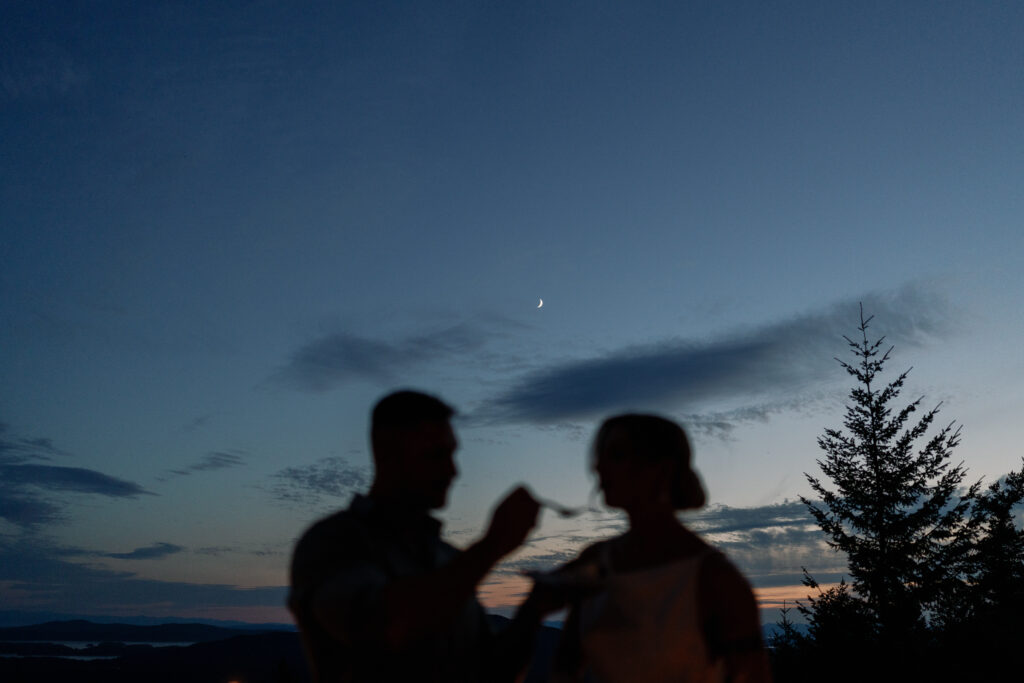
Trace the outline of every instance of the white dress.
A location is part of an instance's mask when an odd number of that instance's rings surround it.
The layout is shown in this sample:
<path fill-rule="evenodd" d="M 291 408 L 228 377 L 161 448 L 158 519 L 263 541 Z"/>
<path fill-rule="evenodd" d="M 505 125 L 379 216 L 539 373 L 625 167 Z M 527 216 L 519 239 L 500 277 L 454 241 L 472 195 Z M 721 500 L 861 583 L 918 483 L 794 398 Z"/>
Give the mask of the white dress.
<path fill-rule="evenodd" d="M 611 572 L 606 545 L 602 550 L 603 573 L 606 577 L 604 590 L 581 603 L 579 617 L 581 652 L 588 680 L 600 683 L 653 682 L 706 683 L 722 681 L 723 662 L 711 660 L 702 630 L 697 587 L 702 562 L 715 551 L 709 550 L 665 564 L 639 570 L 619 573 Z"/>

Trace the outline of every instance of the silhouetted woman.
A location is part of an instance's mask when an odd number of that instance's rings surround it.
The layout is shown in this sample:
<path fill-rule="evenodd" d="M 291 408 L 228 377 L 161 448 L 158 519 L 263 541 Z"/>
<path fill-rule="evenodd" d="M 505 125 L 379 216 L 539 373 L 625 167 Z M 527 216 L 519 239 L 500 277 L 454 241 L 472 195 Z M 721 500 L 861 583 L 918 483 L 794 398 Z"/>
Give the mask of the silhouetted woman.
<path fill-rule="evenodd" d="M 755 598 L 746 580 L 728 560 L 678 521 L 677 510 L 701 507 L 705 501 L 704 489 L 690 464 L 691 452 L 685 432 L 675 422 L 652 415 L 626 414 L 605 420 L 594 441 L 593 462 L 607 507 L 622 509 L 630 519 L 627 533 L 588 547 L 554 576 L 583 586 L 587 596 L 576 600 L 570 609 L 555 663 L 554 680 L 611 683 L 646 681 L 770 681 Z"/>

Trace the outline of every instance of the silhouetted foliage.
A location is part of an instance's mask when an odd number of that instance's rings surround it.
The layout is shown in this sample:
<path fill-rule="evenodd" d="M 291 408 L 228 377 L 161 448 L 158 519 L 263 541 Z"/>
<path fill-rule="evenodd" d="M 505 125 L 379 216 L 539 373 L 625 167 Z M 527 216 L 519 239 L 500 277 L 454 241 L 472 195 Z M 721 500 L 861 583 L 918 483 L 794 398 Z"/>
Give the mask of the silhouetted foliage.
<path fill-rule="evenodd" d="M 778 677 L 776 681 L 818 681 L 823 670 L 829 670 L 829 680 L 838 682 L 866 680 L 875 663 L 863 653 L 872 653 L 877 649 L 876 626 L 866 602 L 850 591 L 850 586 L 843 579 L 836 585 L 823 590 L 804 568 L 803 584 L 818 593 L 808 596 L 806 604 L 798 603 L 798 609 L 807 621 L 807 635 L 800 639 L 792 675 Z M 844 665 L 837 668 L 835 663 L 841 659 Z M 852 652 L 861 653 L 856 657 L 849 657 Z"/>
<path fill-rule="evenodd" d="M 783 606 L 780 610 L 780 619 L 776 623 L 778 629 L 767 640 L 772 666 L 773 679 L 777 681 L 794 681 L 803 680 L 803 653 L 807 639 L 789 618 L 789 614 L 792 609 L 783 600 Z"/>
<path fill-rule="evenodd" d="M 776 623 L 779 628 L 779 630 L 771 635 L 768 641 L 768 645 L 776 651 L 797 650 L 802 643 L 803 637 L 788 616 L 792 608 L 787 606 L 784 599 L 783 606 L 780 610 L 780 619 Z"/>
<path fill-rule="evenodd" d="M 898 650 L 906 657 L 917 651 L 927 641 L 926 620 L 929 611 L 958 579 L 948 569 L 967 548 L 968 526 L 964 521 L 978 486 L 957 494 L 966 474 L 961 464 L 950 466 L 950 456 L 960 439 L 960 429 L 949 424 L 926 438 L 938 412 L 938 405 L 912 421 L 922 402 L 921 398 L 894 410 L 909 370 L 884 384 L 878 378 L 893 349 L 883 350 L 884 337 L 871 342 L 866 334 L 871 320 L 861 310 L 858 340 L 846 339 L 857 362 L 837 361 L 857 381 L 849 397 L 842 429 L 827 429 L 817 442 L 826 456 L 816 462 L 835 489 L 809 474 L 805 476 L 822 503 L 801 498 L 827 537 L 829 546 L 846 554 L 852 586 L 844 584 L 822 592 L 801 610 L 808 617 L 817 649 L 849 644 L 853 639 L 881 654 Z M 805 573 L 805 585 L 816 587 L 814 579 Z"/>
<path fill-rule="evenodd" d="M 876 627 L 867 603 L 861 598 L 852 594 L 848 584 L 843 580 L 837 585 L 824 590 L 808 575 L 805 568 L 803 582 L 806 587 L 819 591 L 817 596 L 808 596 L 808 605 L 799 605 L 799 611 L 806 617 L 808 624 L 808 636 L 813 642 L 815 648 L 830 653 L 845 648 L 869 647 L 875 639 Z"/>
<path fill-rule="evenodd" d="M 973 506 L 971 523 L 976 535 L 967 563 L 967 575 L 974 601 L 973 607 L 977 614 L 984 614 L 995 608 L 1019 601 L 1024 590 L 1024 530 L 1018 529 L 1014 522 L 1014 508 L 1024 500 L 1024 462 L 1022 469 L 1008 474 L 977 496 Z"/>
<path fill-rule="evenodd" d="M 817 442 L 826 456 L 817 462 L 828 481 L 805 475 L 821 503 L 802 498 L 834 550 L 846 553 L 851 581 L 823 589 L 805 569 L 803 582 L 813 593 L 797 608 L 808 623 L 805 636 L 795 629 L 784 608 L 777 635 L 770 640 L 776 683 L 819 680 L 825 670 L 830 681 L 929 681 L 1005 680 L 1004 663 L 1019 645 L 1020 619 L 1024 611 L 1024 534 L 1014 515 L 1024 501 L 1024 465 L 981 491 L 980 484 L 962 487 L 966 474 L 962 464 L 951 466 L 950 457 L 960 438 L 960 430 L 950 423 L 929 437 L 939 406 L 917 416 L 922 398 L 898 409 L 894 408 L 909 370 L 885 384 L 878 380 L 892 349 L 883 350 L 884 337 L 871 342 L 866 334 L 871 319 L 860 312 L 859 340 L 845 338 L 857 361 L 839 363 L 855 380 L 841 429 L 827 429 Z"/>
<path fill-rule="evenodd" d="M 947 668 L 972 677 L 998 671 L 1001 660 L 1019 646 L 1020 620 L 1024 610 L 1024 530 L 1016 528 L 1013 509 L 1024 502 L 1024 465 L 1021 470 L 1010 473 L 978 494 L 972 504 L 969 521 L 970 542 L 966 551 L 961 554 L 955 569 L 962 579 L 940 602 L 936 611 L 936 640 L 944 651 Z M 969 661 L 949 657 L 949 653 L 968 651 L 973 655 Z"/>

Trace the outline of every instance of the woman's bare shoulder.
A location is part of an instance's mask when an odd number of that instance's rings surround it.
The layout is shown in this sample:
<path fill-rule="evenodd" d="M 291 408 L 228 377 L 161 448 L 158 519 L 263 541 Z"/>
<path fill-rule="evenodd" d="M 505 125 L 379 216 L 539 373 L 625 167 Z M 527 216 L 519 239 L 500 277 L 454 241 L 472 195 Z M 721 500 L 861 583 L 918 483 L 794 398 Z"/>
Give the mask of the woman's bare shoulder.
<path fill-rule="evenodd" d="M 708 546 L 709 550 L 702 561 L 700 582 L 703 589 L 714 594 L 746 594 L 752 597 L 752 590 L 746 578 L 734 564 L 720 551 Z"/>
<path fill-rule="evenodd" d="M 714 657 L 723 659 L 730 680 L 748 680 L 752 682 L 771 682 L 770 668 L 764 649 L 763 637 L 756 598 L 748 581 L 735 565 L 718 550 L 706 556 L 701 568 L 700 579 L 700 606 L 708 648 Z"/>
<path fill-rule="evenodd" d="M 700 593 L 700 607 L 705 623 L 720 646 L 738 642 L 760 643 L 760 622 L 755 595 L 747 579 L 734 564 L 719 551 L 713 551 L 706 556 L 702 564 L 699 577 Z"/>
<path fill-rule="evenodd" d="M 607 551 L 608 544 L 615 539 L 606 539 L 591 544 L 583 548 L 576 557 L 564 565 L 565 568 L 571 568 L 600 561 Z"/>

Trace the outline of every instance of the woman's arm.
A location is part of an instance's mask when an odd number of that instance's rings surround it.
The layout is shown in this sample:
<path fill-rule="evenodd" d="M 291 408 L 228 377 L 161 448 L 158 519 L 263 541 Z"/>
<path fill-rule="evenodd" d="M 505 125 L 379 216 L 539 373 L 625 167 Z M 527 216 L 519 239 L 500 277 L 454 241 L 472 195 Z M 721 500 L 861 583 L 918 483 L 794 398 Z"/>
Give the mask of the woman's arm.
<path fill-rule="evenodd" d="M 582 600 L 594 591 L 593 586 L 573 589 L 568 588 L 565 597 L 569 605 L 569 609 L 553 659 L 551 676 L 551 683 L 581 683 L 584 679 L 585 663 L 583 657 L 581 641 L 580 614 Z M 594 563 L 600 563 L 603 552 L 601 542 L 586 547 L 576 558 L 564 565 L 557 571 L 571 573 Z"/>

